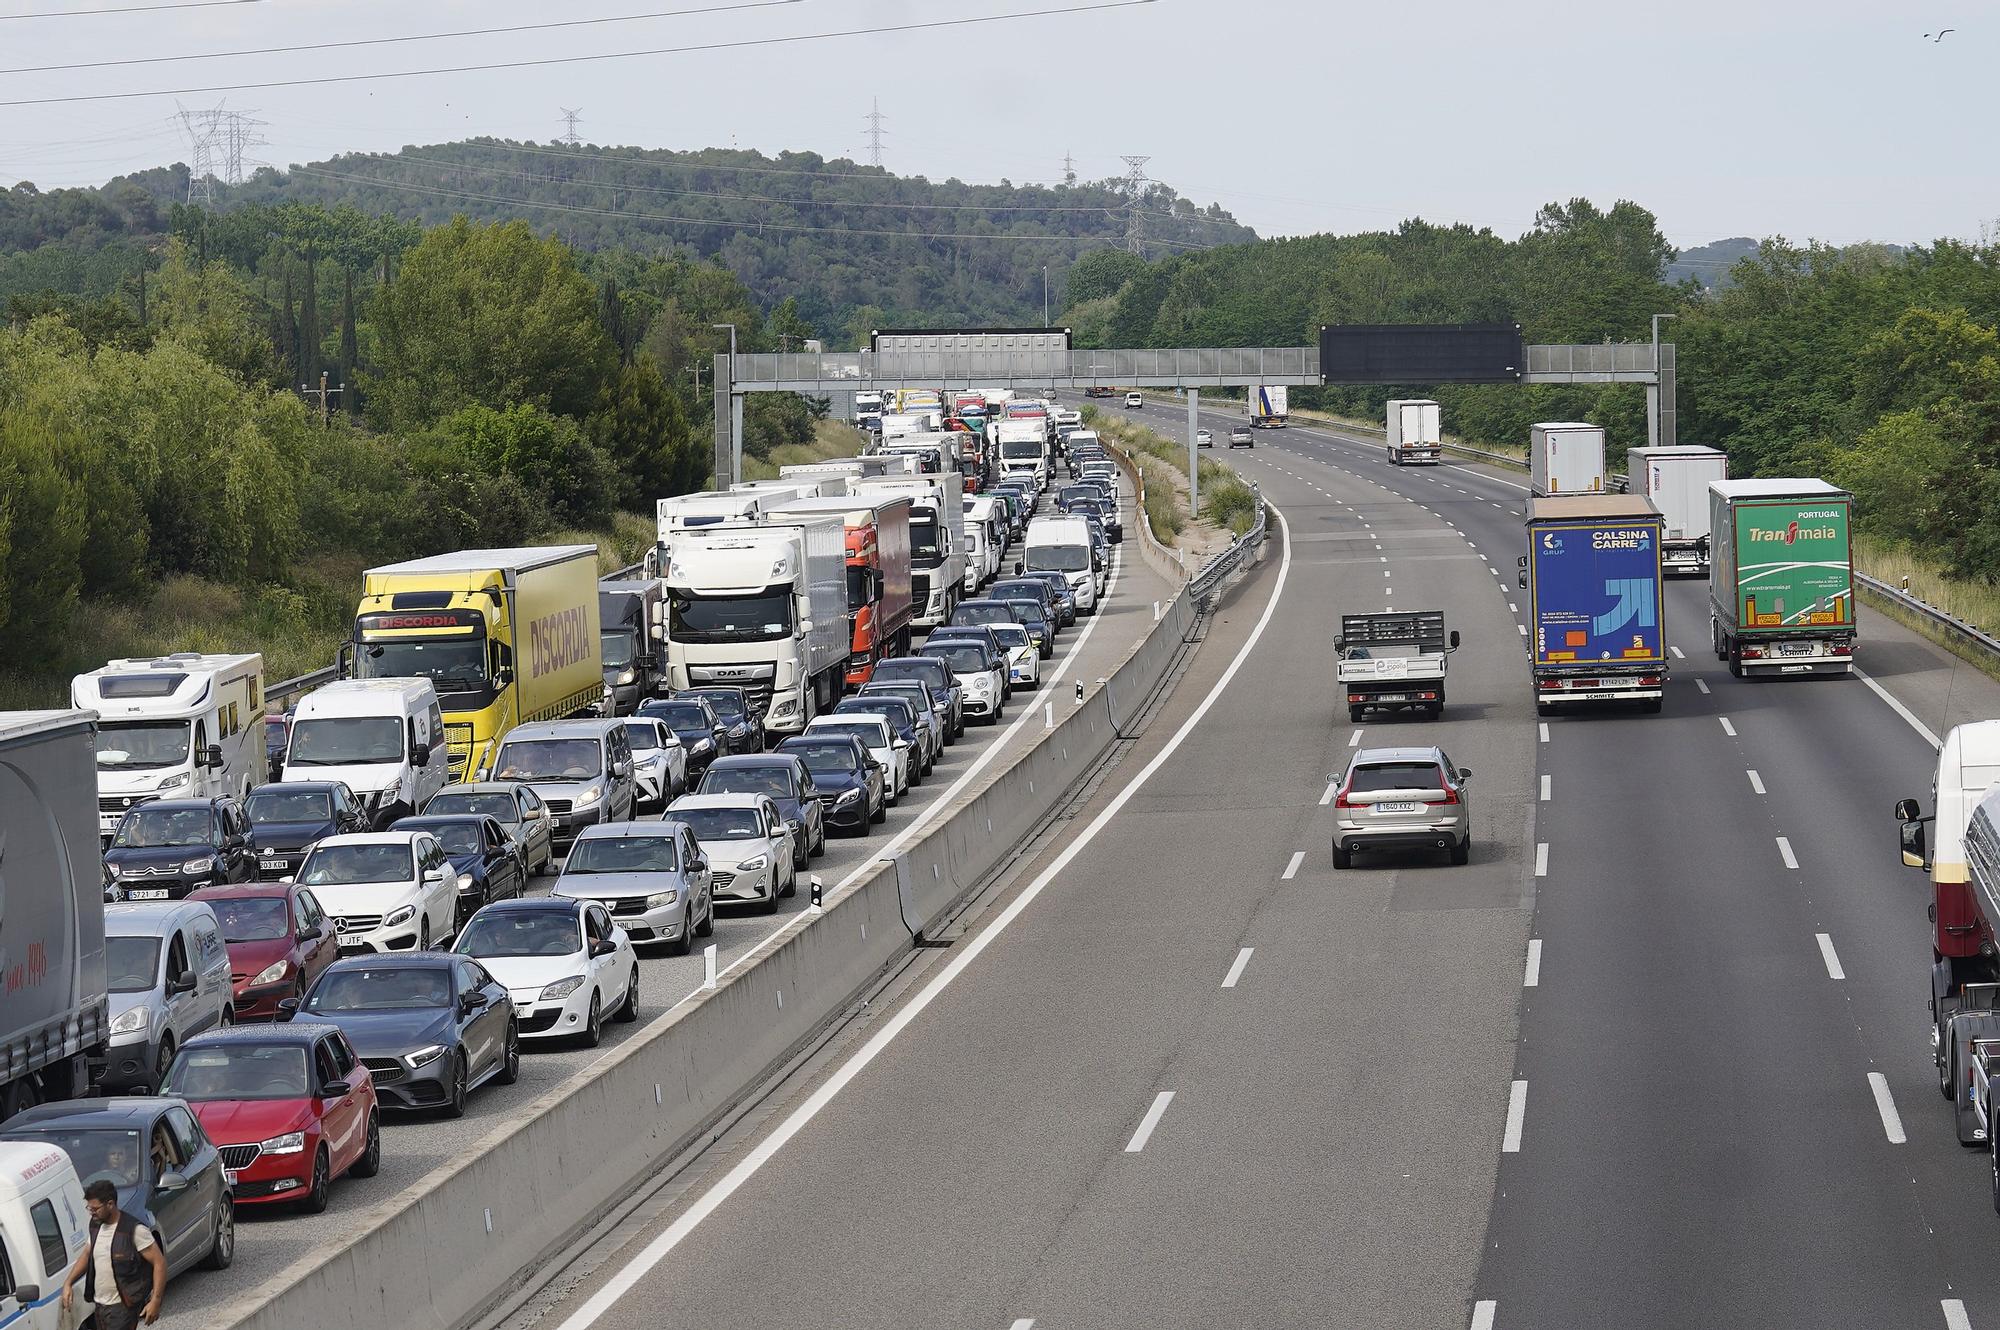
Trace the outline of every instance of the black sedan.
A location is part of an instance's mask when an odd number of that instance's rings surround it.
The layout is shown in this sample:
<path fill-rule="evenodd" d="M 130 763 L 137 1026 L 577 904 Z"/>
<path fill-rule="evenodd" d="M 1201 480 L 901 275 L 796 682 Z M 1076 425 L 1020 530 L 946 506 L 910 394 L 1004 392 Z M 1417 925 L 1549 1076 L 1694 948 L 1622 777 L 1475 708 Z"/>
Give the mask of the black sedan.
<path fill-rule="evenodd" d="M 930 746 L 928 735 L 922 728 L 926 722 L 918 718 L 915 707 L 900 697 L 878 694 L 873 696 L 857 696 L 844 699 L 829 714 L 835 715 L 868 714 L 882 715 L 888 718 L 896 737 L 908 745 L 912 756 L 908 784 L 913 788 L 918 786 L 934 767 L 935 755 Z"/>
<path fill-rule="evenodd" d="M 865 834 L 869 825 L 886 820 L 885 772 L 858 739 L 846 735 L 818 734 L 790 737 L 782 741 L 774 752 L 795 756 L 804 762 L 820 795 L 825 828 L 858 835 Z"/>
<path fill-rule="evenodd" d="M 824 853 L 826 834 L 824 814 L 810 770 L 799 757 L 772 753 L 753 756 L 745 755 L 719 759 L 709 768 L 695 794 L 751 793 L 769 795 L 793 830 L 794 868 L 805 868 L 811 857 Z"/>
<path fill-rule="evenodd" d="M 327 836 L 372 831 L 367 815 L 347 785 L 337 781 L 264 784 L 253 789 L 245 801 L 252 846 L 256 852 L 258 876 L 273 881 L 296 873 L 311 846 Z"/>
<path fill-rule="evenodd" d="M 667 699 L 650 699 L 640 704 L 636 715 L 659 718 L 679 737 L 687 755 L 687 779 L 693 783 L 720 754 L 720 746 L 727 731 L 711 704 L 704 698 L 678 696 Z"/>
<path fill-rule="evenodd" d="M 764 752 L 766 738 L 762 716 L 753 712 L 747 688 L 730 685 L 706 685 L 675 691 L 672 699 L 699 699 L 707 702 L 725 731 L 718 741 L 722 755 Z"/>
<path fill-rule="evenodd" d="M 325 970 L 300 1004 L 285 1003 L 305 1018 L 339 1026 L 371 1073 L 378 1097 L 385 1107 L 438 1110 L 445 1118 L 463 1117 L 468 1093 L 490 1080 L 512 1085 L 519 1077 L 520 1061 L 518 1025 L 509 993 L 472 958 L 437 951 L 347 957 Z"/>
<path fill-rule="evenodd" d="M 497 819 L 485 814 L 427 814 L 400 819 L 387 829 L 397 831 L 426 830 L 436 837 L 461 878 L 456 910 L 456 925 L 461 927 L 479 907 L 491 901 L 516 897 L 525 891 L 528 873 L 520 850 Z"/>
<path fill-rule="evenodd" d="M 1060 614 L 1060 622 L 1065 626 L 1074 625 L 1077 620 L 1077 608 L 1075 594 L 1065 574 L 1054 570 L 1028 570 L 1020 574 L 1021 578 L 1041 581 L 1048 587 Z"/>
<path fill-rule="evenodd" d="M 181 899 L 200 887 L 252 880 L 257 876 L 256 857 L 251 846 L 250 825 L 239 801 L 225 796 L 199 799 L 157 800 L 138 805 L 126 812 L 104 856 L 107 899 L 131 901 Z"/>

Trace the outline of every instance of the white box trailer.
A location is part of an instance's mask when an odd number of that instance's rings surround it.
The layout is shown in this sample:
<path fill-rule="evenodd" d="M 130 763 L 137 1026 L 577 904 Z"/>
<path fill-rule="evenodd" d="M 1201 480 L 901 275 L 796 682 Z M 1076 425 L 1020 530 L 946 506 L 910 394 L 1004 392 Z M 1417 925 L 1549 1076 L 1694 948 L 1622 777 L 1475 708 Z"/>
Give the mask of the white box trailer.
<path fill-rule="evenodd" d="M 1716 448 L 1700 445 L 1634 447 L 1628 451 L 1628 490 L 1652 499 L 1666 521 L 1662 544 L 1663 571 L 1669 574 L 1709 575 L 1710 569 L 1711 509 L 1709 483 L 1728 479 L 1727 455 Z"/>
<path fill-rule="evenodd" d="M 1565 494 L 1603 493 L 1607 488 L 1605 469 L 1605 432 L 1600 426 L 1579 422 L 1548 422 L 1531 425 L 1530 468 L 1532 492 L 1537 498 Z"/>
<path fill-rule="evenodd" d="M 1441 415 L 1439 403 L 1428 399 L 1392 399 L 1386 403 L 1385 422 L 1387 459 L 1396 464 L 1438 464 L 1441 459 Z"/>
<path fill-rule="evenodd" d="M 1249 405 L 1250 424 L 1254 428 L 1283 428 L 1286 424 L 1288 413 L 1288 387 L 1284 385 L 1258 385 L 1250 388 Z"/>

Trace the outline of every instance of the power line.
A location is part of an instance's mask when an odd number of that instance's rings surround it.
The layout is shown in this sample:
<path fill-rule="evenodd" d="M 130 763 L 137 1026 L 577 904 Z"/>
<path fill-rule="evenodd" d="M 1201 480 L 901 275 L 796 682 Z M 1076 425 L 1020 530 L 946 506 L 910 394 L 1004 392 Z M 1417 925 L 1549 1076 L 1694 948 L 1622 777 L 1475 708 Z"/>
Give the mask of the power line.
<path fill-rule="evenodd" d="M 301 86 L 320 86 L 476 72 L 529 68 L 788 45 L 827 40 L 986 25 L 1038 18 L 1117 10 L 1151 4 L 1156 0 L 1100 0 L 1096 3 L 1074 4 L 1055 8 L 772 37 L 747 39 L 585 55 L 515 60 L 411 70 L 261 81 L 252 83 L 1 100 L 0 108 L 119 100 L 200 93 L 248 91 Z"/>
<path fill-rule="evenodd" d="M 61 11 L 47 11 L 17 14 L 0 14 L 0 21 L 76 17 L 96 15 L 119 14 L 214 7 L 258 3 L 260 0 L 182 0 L 176 3 L 163 3 L 113 8 Z"/>
<path fill-rule="evenodd" d="M 263 48 L 131 58 L 0 69 L 0 74 L 32 74 L 133 66 L 366 47 L 591 26 L 795 5 L 805 0 L 746 0 L 740 3 L 720 4 L 696 8 L 556 21 L 449 32 L 331 41 Z M 209 0 L 213 3 L 251 3 L 255 0 Z M 1 17 L 35 17 L 18 15 Z"/>

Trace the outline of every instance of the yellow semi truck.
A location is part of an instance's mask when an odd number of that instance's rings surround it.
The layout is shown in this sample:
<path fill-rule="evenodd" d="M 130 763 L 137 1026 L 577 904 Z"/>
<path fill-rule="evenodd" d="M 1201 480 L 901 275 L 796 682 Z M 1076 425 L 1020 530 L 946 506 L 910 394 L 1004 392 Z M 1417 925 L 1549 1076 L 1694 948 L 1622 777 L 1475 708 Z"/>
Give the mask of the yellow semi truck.
<path fill-rule="evenodd" d="M 452 782 L 484 778 L 499 740 L 517 725 L 572 716 L 587 711 L 603 695 L 596 550 L 593 545 L 468 550 L 369 569 L 349 642 L 341 648 L 343 677 L 418 677 L 432 680 L 444 715 Z"/>

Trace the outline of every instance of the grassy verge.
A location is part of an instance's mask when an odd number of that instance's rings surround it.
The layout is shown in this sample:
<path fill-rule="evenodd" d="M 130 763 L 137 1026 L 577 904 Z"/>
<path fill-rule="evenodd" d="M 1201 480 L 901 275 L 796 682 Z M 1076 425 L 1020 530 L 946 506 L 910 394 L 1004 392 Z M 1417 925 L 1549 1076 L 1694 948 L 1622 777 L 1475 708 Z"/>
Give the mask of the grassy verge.
<path fill-rule="evenodd" d="M 844 423 L 835 421 L 820 421 L 815 424 L 815 437 L 810 443 L 781 446 L 773 450 L 768 459 L 757 459 L 746 455 L 743 460 L 743 480 L 770 480 L 779 478 L 779 468 L 788 465 L 798 465 L 860 455 L 866 437 L 861 432 Z"/>
<path fill-rule="evenodd" d="M 1133 457 L 1146 481 L 1148 519 L 1157 539 L 1170 546 L 1191 521 L 1182 490 L 1189 472 L 1186 445 L 1136 422 L 1086 406 L 1090 425 L 1097 434 L 1124 447 Z M 1256 500 L 1251 488 L 1232 469 L 1203 456 L 1199 471 L 1202 512 L 1198 523 L 1241 537 L 1255 520 Z"/>
<path fill-rule="evenodd" d="M 2000 587 L 1949 578 L 1934 566 L 1910 554 L 1864 535 L 1856 535 L 1854 555 L 1857 570 L 1892 585 L 1901 586 L 1930 605 L 1991 634 L 2000 628 Z M 1958 634 L 1862 586 L 1857 594 L 1875 609 L 1939 645 L 1993 677 L 2000 678 L 2000 665 L 1985 650 L 1969 644 Z"/>

